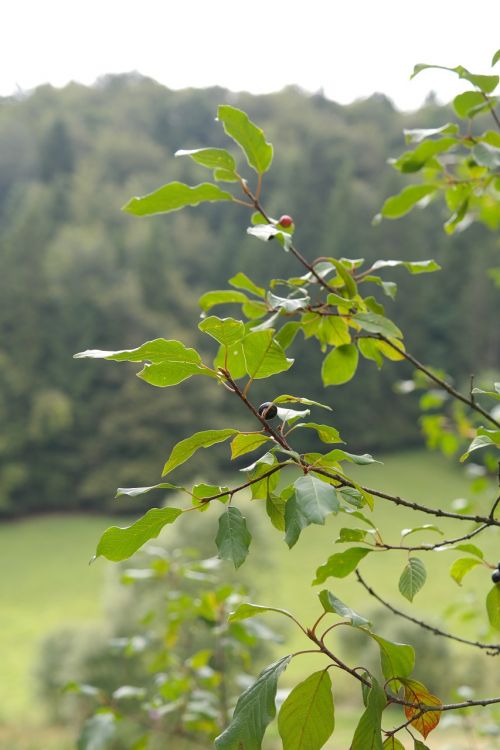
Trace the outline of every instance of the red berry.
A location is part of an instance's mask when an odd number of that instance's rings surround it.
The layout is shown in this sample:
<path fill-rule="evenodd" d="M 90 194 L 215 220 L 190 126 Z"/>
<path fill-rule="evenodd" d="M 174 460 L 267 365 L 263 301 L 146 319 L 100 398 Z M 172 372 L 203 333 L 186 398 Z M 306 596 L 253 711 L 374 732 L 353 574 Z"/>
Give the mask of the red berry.
<path fill-rule="evenodd" d="M 285 228 L 289 227 L 293 224 L 293 220 L 291 216 L 287 215 L 282 215 L 279 220 L 279 225 Z"/>

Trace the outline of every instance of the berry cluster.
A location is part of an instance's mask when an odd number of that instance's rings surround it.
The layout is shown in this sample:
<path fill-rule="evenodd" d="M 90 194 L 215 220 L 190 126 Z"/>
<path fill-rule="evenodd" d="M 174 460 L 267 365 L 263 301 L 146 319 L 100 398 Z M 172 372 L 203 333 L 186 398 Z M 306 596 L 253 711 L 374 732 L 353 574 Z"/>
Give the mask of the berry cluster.
<path fill-rule="evenodd" d="M 500 563 L 498 563 L 497 568 L 492 574 L 491 579 L 492 577 L 492 581 L 496 584 L 500 583 Z"/>

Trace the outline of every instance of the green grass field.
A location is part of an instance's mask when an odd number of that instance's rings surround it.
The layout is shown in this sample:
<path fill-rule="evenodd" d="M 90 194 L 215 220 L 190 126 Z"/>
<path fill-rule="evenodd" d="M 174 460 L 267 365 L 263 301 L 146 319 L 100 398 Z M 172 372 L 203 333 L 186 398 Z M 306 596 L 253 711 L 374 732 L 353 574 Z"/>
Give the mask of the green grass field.
<path fill-rule="evenodd" d="M 0 529 L 0 546 L 3 565 L 0 587 L 2 610 L 0 622 L 0 663 L 3 669 L 0 684 L 0 746 L 15 750 L 67 750 L 73 746 L 68 734 L 48 728 L 41 745 L 37 726 L 44 719 L 34 695 L 33 666 L 39 642 L 46 634 L 65 625 L 89 623 L 102 617 L 106 581 L 114 566 L 103 559 L 88 565 L 97 540 L 111 519 L 76 516 L 46 516 L 5 524 Z M 374 602 L 354 579 L 329 579 L 322 587 L 310 588 L 316 567 L 345 546 L 333 544 L 341 525 L 357 525 L 344 516 L 331 518 L 324 527 L 311 527 L 305 530 L 295 548 L 291 552 L 280 539 L 280 533 L 259 522 L 260 508 L 249 509 L 250 522 L 258 527 L 246 576 L 257 590 L 253 600 L 263 604 L 270 603 L 290 609 L 309 626 L 319 613 L 317 591 L 325 586 L 362 614 L 373 611 Z M 356 467 L 356 478 L 366 485 L 385 489 L 434 506 L 449 507 L 450 500 L 468 493 L 461 470 L 437 456 L 415 451 L 388 457 L 384 466 Z M 482 603 L 491 584 L 488 571 L 481 566 L 472 571 L 461 589 L 450 579 L 447 569 L 457 554 L 443 551 L 429 566 L 428 582 L 416 599 L 416 610 L 437 621 L 444 608 L 453 601 L 473 593 Z M 364 574 L 395 606 L 412 613 L 412 606 L 398 594 L 397 583 L 405 560 L 403 552 L 373 553 L 360 564 Z M 398 544 L 400 529 L 410 524 L 434 522 L 428 515 L 417 520 L 412 513 L 383 501 L 378 501 L 373 515 L 385 530 L 387 541 Z M 287 643 L 279 647 L 279 654 L 308 647 L 301 633 L 287 628 Z M 289 671 L 288 679 L 293 680 L 317 667 L 319 656 L 301 661 Z M 437 524 L 447 536 L 465 532 L 465 524 L 439 520 Z M 344 745 L 351 730 L 351 711 L 347 705 L 338 715 L 338 725 L 345 730 Z M 499 536 L 496 529 L 488 532 L 487 546 L 492 560 L 497 561 Z M 478 636 L 477 623 L 472 622 L 465 627 L 471 636 Z M 214 522 L 217 514 L 203 514 L 207 524 Z M 459 744 L 448 745 L 460 750 L 467 746 Z"/>

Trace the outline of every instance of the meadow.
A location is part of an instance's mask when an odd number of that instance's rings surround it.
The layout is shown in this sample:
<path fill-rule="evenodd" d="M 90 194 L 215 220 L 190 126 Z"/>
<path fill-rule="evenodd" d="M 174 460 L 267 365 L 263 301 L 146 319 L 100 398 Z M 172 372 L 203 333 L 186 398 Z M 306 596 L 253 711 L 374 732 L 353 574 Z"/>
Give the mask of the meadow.
<path fill-rule="evenodd" d="M 0 684 L 0 747 L 15 750 L 68 750 L 75 746 L 69 731 L 52 727 L 43 728 L 44 716 L 37 700 L 33 672 L 39 641 L 50 632 L 65 625 L 88 623 L 102 619 L 108 579 L 113 576 L 113 565 L 103 560 L 87 565 L 100 534 L 114 519 L 76 515 L 66 516 L 55 515 L 35 517 L 5 524 L 0 528 L 2 571 L 0 582 L 1 617 L 0 622 L 0 663 L 3 669 Z M 330 519 L 324 527 L 312 527 L 305 530 L 291 553 L 283 543 L 278 543 L 279 532 L 260 528 L 258 508 L 249 508 L 250 522 L 258 527 L 253 552 L 248 561 L 250 577 L 256 589 L 253 601 L 264 604 L 271 601 L 294 612 L 305 624 L 311 625 L 319 613 L 317 598 L 318 588 L 309 587 L 315 570 L 331 554 L 344 548 L 334 544 L 340 525 L 358 525 L 345 517 Z M 420 450 L 386 457 L 385 464 L 356 468 L 356 477 L 368 486 L 377 487 L 437 506 L 449 507 L 451 501 L 467 493 L 468 487 L 462 471 L 438 456 Z M 479 637 L 484 596 L 491 585 L 489 572 L 481 566 L 473 570 L 460 589 L 449 577 L 447 569 L 458 553 L 444 552 L 445 560 L 439 559 L 429 566 L 428 582 L 416 600 L 417 610 L 439 625 L 444 610 L 457 600 L 477 597 L 480 617 L 471 619 L 465 628 L 469 636 Z M 403 611 L 412 612 L 412 606 L 398 594 L 397 584 L 404 561 L 403 552 L 373 553 L 363 561 L 361 568 L 368 582 L 374 583 L 380 592 Z M 379 500 L 372 516 L 385 528 L 387 541 L 398 544 L 400 530 L 411 523 L 431 521 Z M 344 601 L 362 614 L 377 615 L 375 603 L 354 579 L 329 579 L 325 585 Z M 300 632 L 286 626 L 286 642 L 277 648 L 277 655 L 307 647 Z M 349 706 L 345 703 L 338 716 L 340 744 L 333 743 L 331 747 L 344 747 L 351 731 Z M 289 670 L 288 680 L 293 680 L 316 668 L 311 656 Z M 492 561 L 498 560 L 498 530 L 491 530 L 487 546 Z M 465 647 L 456 651 L 457 658 L 467 662 L 476 653 Z M 474 671 L 494 669 L 485 657 L 474 662 Z M 457 532 L 456 524 L 438 520 L 444 535 Z M 339 678 L 336 688 L 338 695 L 344 694 L 344 684 Z M 459 742 L 435 747 L 466 748 Z M 489 739 L 486 747 L 493 749 L 496 745 Z M 280 627 L 280 621 L 273 618 L 273 626 Z M 346 687 L 349 700 L 354 696 Z"/>

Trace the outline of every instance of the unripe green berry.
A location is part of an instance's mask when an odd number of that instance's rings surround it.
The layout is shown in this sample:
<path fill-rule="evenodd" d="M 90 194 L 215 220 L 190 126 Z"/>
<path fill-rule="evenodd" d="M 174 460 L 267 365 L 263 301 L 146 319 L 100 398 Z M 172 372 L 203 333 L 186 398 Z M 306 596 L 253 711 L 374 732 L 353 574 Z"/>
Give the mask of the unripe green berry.
<path fill-rule="evenodd" d="M 273 419 L 277 414 L 277 409 L 276 405 L 272 402 L 263 402 L 258 408 L 258 412 L 260 416 L 267 420 Z"/>
<path fill-rule="evenodd" d="M 279 225 L 285 228 L 289 228 L 293 223 L 293 220 L 291 216 L 287 215 L 282 215 L 279 220 Z"/>
<path fill-rule="evenodd" d="M 491 577 L 494 584 L 500 583 L 500 569 L 498 569 L 494 571 Z"/>

